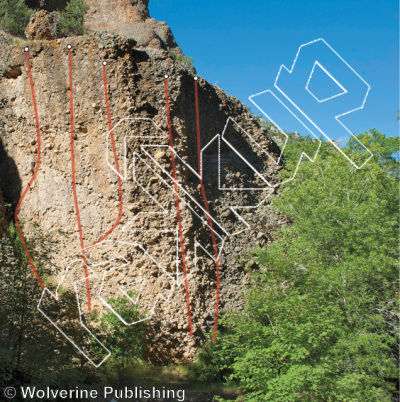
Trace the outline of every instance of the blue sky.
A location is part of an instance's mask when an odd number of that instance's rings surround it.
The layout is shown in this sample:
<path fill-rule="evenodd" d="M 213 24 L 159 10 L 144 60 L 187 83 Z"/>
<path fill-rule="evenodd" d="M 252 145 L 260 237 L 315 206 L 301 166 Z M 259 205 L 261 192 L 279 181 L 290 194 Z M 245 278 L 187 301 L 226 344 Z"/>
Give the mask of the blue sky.
<path fill-rule="evenodd" d="M 397 136 L 399 126 L 396 118 L 399 102 L 399 21 L 398 4 L 396 0 L 332 1 L 256 0 L 252 1 L 226 0 L 209 1 L 189 0 L 150 0 L 150 16 L 169 24 L 179 45 L 187 56 L 193 57 L 198 74 L 250 106 L 249 96 L 272 88 L 281 64 L 291 68 L 299 46 L 322 37 L 371 87 L 364 109 L 345 116 L 341 121 L 354 133 L 361 133 L 373 127 L 391 136 Z M 289 131 L 300 130 L 281 119 L 278 112 L 279 125 Z M 337 122 L 327 123 L 327 130 L 336 131 Z M 344 135 L 338 131 L 332 138 L 338 140 Z M 318 82 L 312 84 L 317 88 Z"/>

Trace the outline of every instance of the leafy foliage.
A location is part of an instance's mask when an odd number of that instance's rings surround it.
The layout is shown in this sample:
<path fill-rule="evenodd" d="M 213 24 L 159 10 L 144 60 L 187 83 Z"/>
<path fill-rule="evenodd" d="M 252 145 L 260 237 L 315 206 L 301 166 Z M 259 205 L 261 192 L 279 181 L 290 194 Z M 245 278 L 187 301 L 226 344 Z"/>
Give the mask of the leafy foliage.
<path fill-rule="evenodd" d="M 369 149 L 374 155 L 376 160 L 382 168 L 386 169 L 390 174 L 397 175 L 398 173 L 399 151 L 399 138 L 391 137 L 386 138 L 384 134 L 374 129 L 373 129 L 358 136 L 359 141 Z M 352 152 L 353 157 L 359 157 L 363 155 L 367 152 L 353 137 L 349 141 L 349 148 Z"/>
<path fill-rule="evenodd" d="M 194 61 L 192 57 L 188 57 L 183 55 L 177 54 L 173 52 L 170 52 L 171 55 L 174 60 L 179 63 L 185 67 L 193 67 L 193 63 Z"/>
<path fill-rule="evenodd" d="M 102 315 L 100 321 L 104 335 L 104 341 L 108 346 L 112 354 L 112 359 L 116 362 L 121 375 L 122 375 L 126 367 L 128 360 L 139 359 L 141 358 L 146 327 L 143 321 L 133 325 L 125 325 L 114 312 L 109 311 Z M 110 298 L 108 302 L 114 310 L 125 322 L 130 323 L 141 320 L 141 313 L 137 307 L 125 296 L 120 297 Z M 127 294 L 132 298 L 134 295 L 131 291 Z"/>
<path fill-rule="evenodd" d="M 230 376 L 233 372 L 232 365 L 234 363 L 233 356 L 231 352 L 231 347 L 227 344 L 221 345 L 214 343 L 207 343 L 199 355 L 195 364 L 188 366 L 189 375 L 197 381 L 210 384 L 217 382 L 223 382 L 229 379 Z M 220 331 L 223 330 L 220 326 Z"/>
<path fill-rule="evenodd" d="M 32 384 L 43 387 L 50 386 L 62 389 L 78 385 L 82 388 L 89 387 L 89 383 L 98 383 L 99 379 L 86 360 L 53 326 L 36 308 L 42 292 L 32 272 L 15 224 L 11 222 L 6 235 L 0 235 L 0 320 L 2 324 L 0 330 L 0 387 L 25 385 Z M 110 360 L 112 368 L 116 367 L 120 379 L 125 376 L 125 368 L 136 359 L 140 358 L 144 341 L 145 323 L 129 326 L 124 325 L 114 313 L 107 312 L 97 319 L 93 313 L 85 324 L 92 333 L 96 333 L 112 352 L 113 356 Z M 89 332 L 83 331 L 79 320 L 76 294 L 69 289 L 58 288 L 60 297 L 58 301 L 51 300 L 46 303 L 46 312 L 83 350 L 87 345 L 91 348 L 93 343 Z M 44 235 L 34 223 L 33 228 L 35 235 L 31 240 L 27 240 L 27 245 L 39 273 L 48 288 L 54 287 L 50 273 L 45 269 L 51 266 L 54 243 L 49 235 Z M 125 296 L 107 300 L 113 308 L 127 323 L 140 319 L 139 310 Z M 56 272 L 53 266 L 52 273 Z"/>
<path fill-rule="evenodd" d="M 399 188 L 397 164 L 391 155 L 398 150 L 398 142 L 374 130 L 358 136 L 374 154 L 374 158 L 361 170 L 357 170 L 328 143 L 323 143 L 317 161 L 313 164 L 303 162 L 294 181 L 290 182 L 273 201 L 276 209 L 294 223 L 277 233 L 278 239 L 267 248 L 255 250 L 255 258 L 262 268 L 253 274 L 253 285 L 247 290 L 245 311 L 226 314 L 223 323 L 225 330 L 206 358 L 214 363 L 215 379 L 228 369 L 231 373 L 227 378 L 238 381 L 247 392 L 246 401 L 293 401 L 297 400 L 356 401 L 397 400 L 398 378 L 398 313 L 396 299 L 398 295 L 398 264 Z M 365 150 L 350 140 L 346 150 L 356 160 Z M 292 155 L 286 155 L 288 169 L 293 169 L 297 163 L 295 149 Z M 298 144 L 299 150 L 307 146 L 307 141 Z"/>
<path fill-rule="evenodd" d="M 28 24 L 30 17 L 34 11 L 29 9 L 26 4 L 24 0 L 2 0 L 0 3 L 0 28 L 5 31 L 15 36 L 24 37 L 25 28 Z"/>
<path fill-rule="evenodd" d="M 89 6 L 87 4 L 84 0 L 71 0 L 60 14 L 58 26 L 59 32 L 61 36 L 77 36 L 86 34 L 88 31 L 84 24 L 85 13 L 89 10 Z"/>
<path fill-rule="evenodd" d="M 77 368 L 74 361 L 75 352 L 70 344 L 63 337 L 59 337 L 54 327 L 37 311 L 37 304 L 41 294 L 41 289 L 38 285 L 30 267 L 15 225 L 11 223 L 6 236 L 0 236 L 0 320 L 1 324 L 0 333 L 0 387 L 26 385 L 32 382 L 36 385 L 50 385 L 62 387 L 69 385 L 81 384 L 85 377 Z M 51 258 L 51 240 L 39 233 L 34 241 L 28 241 L 28 246 L 41 276 L 45 273 L 43 267 L 47 260 Z M 39 259 L 38 247 L 41 251 Z M 62 315 L 65 311 L 57 312 Z M 76 322 L 70 325 L 78 325 Z"/>

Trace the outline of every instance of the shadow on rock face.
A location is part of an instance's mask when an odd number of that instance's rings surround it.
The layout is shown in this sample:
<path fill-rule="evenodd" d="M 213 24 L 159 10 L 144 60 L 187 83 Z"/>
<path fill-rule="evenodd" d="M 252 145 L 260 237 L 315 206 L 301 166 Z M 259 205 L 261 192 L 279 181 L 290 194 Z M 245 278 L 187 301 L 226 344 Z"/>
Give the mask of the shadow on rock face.
<path fill-rule="evenodd" d="M 69 0 L 27 0 L 26 3 L 30 9 L 43 9 L 50 12 L 58 10 L 63 10 L 66 6 L 68 4 Z"/>
<path fill-rule="evenodd" d="M 17 167 L 14 161 L 7 153 L 4 147 L 1 137 L 0 138 L 0 187 L 3 193 L 5 203 L 12 205 L 13 214 L 18 203 L 21 193 L 21 180 L 18 171 Z"/>

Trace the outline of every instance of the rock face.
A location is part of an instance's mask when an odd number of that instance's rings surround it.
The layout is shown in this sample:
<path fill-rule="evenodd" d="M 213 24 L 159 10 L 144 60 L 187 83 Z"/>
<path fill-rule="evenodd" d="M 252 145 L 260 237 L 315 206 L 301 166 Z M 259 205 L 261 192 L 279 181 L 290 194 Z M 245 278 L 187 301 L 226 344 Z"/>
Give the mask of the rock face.
<path fill-rule="evenodd" d="M 88 28 L 93 31 L 105 31 L 127 37 L 135 40 L 138 48 L 151 48 L 171 51 L 178 55 L 183 55 L 183 53 L 177 44 L 169 26 L 164 22 L 160 22 L 150 17 L 148 7 L 149 0 L 85 0 L 90 7 L 87 13 L 85 23 Z M 34 14 L 28 27 L 26 33 L 29 40 L 41 39 L 53 39 L 57 37 L 57 26 L 56 15 L 48 12 L 64 9 L 67 3 L 67 0 L 41 0 L 28 2 L 32 8 L 40 8 L 40 11 Z"/>
<path fill-rule="evenodd" d="M 138 23 L 129 23 L 117 28 L 109 29 L 109 31 L 133 39 L 137 42 L 137 47 L 142 49 L 149 48 L 168 50 L 179 55 L 183 55 L 182 51 L 177 44 L 173 35 L 168 25 L 164 22 L 160 22 L 150 18 L 145 21 Z"/>
<path fill-rule="evenodd" d="M 26 237 L 34 236 L 37 227 L 53 240 L 52 263 L 48 268 L 58 284 L 64 278 L 63 287 L 73 289 L 75 280 L 83 281 L 84 273 L 76 201 L 79 209 L 85 253 L 89 270 L 93 310 L 103 311 L 107 300 L 130 290 L 140 296 L 139 304 L 148 319 L 147 358 L 155 363 L 188 361 L 193 359 L 197 348 L 204 342 L 213 326 L 216 303 L 217 280 L 214 243 L 198 173 L 198 158 L 194 80 L 193 73 L 175 61 L 162 50 L 139 47 L 134 40 L 118 35 L 101 32 L 86 36 L 0 47 L 0 186 L 7 202 L 15 206 L 37 168 L 37 175 L 21 206 L 20 213 Z M 219 254 L 220 272 L 220 310 L 241 308 L 243 301 L 242 291 L 248 280 L 243 264 L 237 257 L 272 240 L 274 230 L 282 224 L 264 199 L 269 193 L 266 183 L 279 184 L 276 161 L 281 151 L 239 101 L 201 78 L 197 80 L 201 138 L 201 170 Z M 24 48 L 28 44 L 39 117 L 40 138 L 37 138 L 33 101 Z M 69 60 L 67 47 L 72 44 L 73 97 L 74 113 L 70 108 Z M 170 149 L 165 83 L 166 73 L 168 80 L 171 127 L 174 149 Z M 108 112 L 104 89 L 103 67 L 106 71 L 114 147 L 108 124 Z M 174 188 L 172 155 L 174 155 L 182 230 L 179 231 L 177 205 Z M 194 335 L 189 334 L 187 296 L 188 296 Z M 188 292 L 186 296 L 183 268 L 184 256 L 188 275 Z M 87 300 L 82 296 L 81 309 L 87 309 Z M 72 121 L 75 125 L 72 138 L 70 133 Z M 228 207 L 245 207 L 234 211 Z M 75 161 L 75 176 L 71 162 Z"/>
<path fill-rule="evenodd" d="M 30 40 L 51 40 L 57 38 L 57 34 L 58 16 L 57 12 L 48 12 L 44 10 L 39 10 L 32 15 L 30 19 L 29 23 L 25 31 L 26 37 Z"/>
<path fill-rule="evenodd" d="M 117 0 L 113 1 L 101 0 L 86 0 L 90 8 L 88 15 L 87 23 L 89 27 L 95 30 L 107 30 L 117 28 L 130 23 L 140 23 L 145 21 L 150 18 L 148 8 L 149 0 Z"/>
<path fill-rule="evenodd" d="M 151 48 L 169 50 L 180 55 L 183 54 L 176 42 L 174 37 L 168 25 L 164 22 L 160 22 L 150 17 L 148 8 L 149 0 L 118 0 L 114 1 L 104 0 L 86 0 L 91 9 L 87 12 L 86 24 L 90 29 L 98 31 L 108 31 L 128 37 L 135 40 L 138 48 Z"/>
<path fill-rule="evenodd" d="M 6 45 L 8 45 L 12 43 L 13 37 L 9 34 L 0 30 L 0 45 L 8 44 Z"/>

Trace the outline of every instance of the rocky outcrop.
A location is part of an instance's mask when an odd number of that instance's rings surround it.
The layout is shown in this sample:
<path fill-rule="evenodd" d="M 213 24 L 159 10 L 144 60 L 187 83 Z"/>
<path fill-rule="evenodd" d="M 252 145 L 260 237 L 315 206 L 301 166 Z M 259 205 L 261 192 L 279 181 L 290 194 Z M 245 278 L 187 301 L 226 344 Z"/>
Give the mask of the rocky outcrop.
<path fill-rule="evenodd" d="M 216 303 L 217 276 L 213 241 L 198 174 L 198 159 L 194 81 L 193 73 L 176 62 L 163 50 L 141 47 L 133 40 L 120 35 L 101 32 L 87 36 L 28 43 L 40 123 L 40 154 L 30 83 L 23 44 L 0 47 L 0 157 L 0 185 L 7 201 L 15 206 L 40 162 L 37 175 L 21 206 L 20 214 L 27 238 L 34 236 L 36 227 L 51 237 L 54 247 L 51 266 L 46 267 L 57 284 L 64 277 L 63 287 L 74 289 L 74 282 L 83 279 L 82 253 L 73 188 L 73 174 L 71 162 L 75 161 L 75 186 L 87 262 L 91 274 L 92 308 L 103 312 L 106 306 L 96 295 L 102 294 L 103 300 L 120 295 L 122 288 L 139 293 L 142 311 L 149 314 L 146 357 L 156 363 L 191 360 L 213 326 Z M 262 129 L 241 102 L 200 78 L 197 82 L 201 135 L 201 163 L 204 185 L 220 254 L 220 309 L 237 309 L 243 306 L 243 291 L 248 279 L 243 262 L 238 257 L 272 241 L 275 229 L 283 224 L 270 208 L 266 197 L 270 192 L 265 184 L 279 185 L 277 160 L 280 150 L 270 138 L 270 131 Z M 165 84 L 166 73 L 168 78 L 171 125 L 181 212 L 182 237 L 179 236 L 177 207 L 173 179 L 173 166 L 169 138 Z M 67 45 L 72 45 L 72 60 L 74 103 L 74 129 L 72 154 L 69 66 Z M 103 78 L 103 61 L 107 61 L 108 90 L 115 148 L 109 130 Z M 189 336 L 189 326 L 183 269 L 182 242 L 185 252 L 193 335 Z M 87 309 L 86 300 L 82 299 L 81 309 Z"/>
<path fill-rule="evenodd" d="M 117 28 L 130 23 L 140 23 L 145 21 L 150 18 L 148 7 L 149 0 L 117 0 L 113 1 L 101 0 L 86 0 L 90 8 L 87 19 L 87 24 L 91 29 L 98 30 L 107 30 Z"/>
<path fill-rule="evenodd" d="M 171 51 L 176 54 L 183 55 L 183 53 L 177 44 L 169 26 L 164 22 L 160 22 L 150 18 L 145 21 L 137 23 L 130 23 L 117 28 L 110 29 L 109 31 L 135 40 L 139 49 L 151 48 Z"/>
<path fill-rule="evenodd" d="M 25 31 L 25 36 L 30 40 L 51 40 L 57 38 L 58 34 L 58 21 L 59 17 L 57 12 L 48 12 L 44 10 L 39 10 L 32 15 L 30 19 L 29 23 Z"/>
<path fill-rule="evenodd" d="M 8 45 L 12 43 L 13 39 L 13 37 L 9 34 L 5 32 L 0 30 L 0 45 Z"/>
<path fill-rule="evenodd" d="M 164 22 L 160 22 L 150 17 L 148 8 L 149 0 L 119 0 L 112 2 L 105 0 L 87 0 L 90 7 L 86 19 L 86 24 L 90 29 L 98 31 L 109 31 L 135 40 L 138 48 L 151 48 L 169 50 L 181 55 L 183 54 L 176 42 L 174 37 L 168 25 Z"/>
<path fill-rule="evenodd" d="M 149 0 L 115 0 L 111 1 L 103 0 L 86 0 L 86 3 L 90 6 L 90 10 L 88 14 L 88 26 L 95 30 L 104 30 L 112 28 L 116 28 L 129 23 L 138 23 L 146 21 L 149 17 L 149 13 L 148 6 Z M 70 0 L 26 0 L 27 5 L 32 9 L 36 9 L 45 10 L 50 12 L 63 10 Z"/>
<path fill-rule="evenodd" d="M 85 17 L 85 24 L 91 31 L 105 31 L 127 37 L 135 40 L 138 48 L 151 48 L 171 51 L 178 55 L 183 55 L 183 53 L 177 44 L 169 26 L 164 22 L 160 22 L 150 17 L 148 7 L 149 0 L 118 0 L 114 1 L 104 0 L 86 0 L 90 8 Z M 66 1 L 46 0 L 40 0 L 39 4 L 31 1 L 30 6 L 41 10 L 33 15 L 26 31 L 26 35 L 30 40 L 53 39 L 57 38 L 57 14 L 49 11 L 62 10 L 67 3 Z"/>

